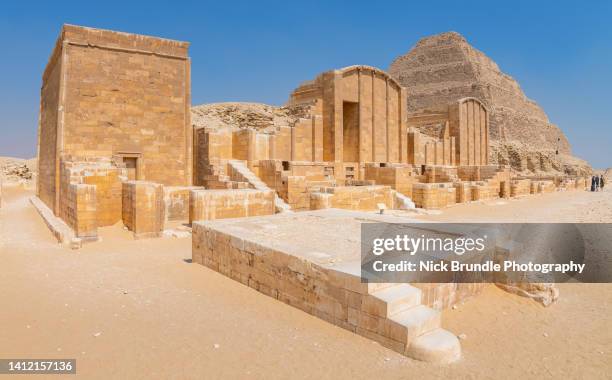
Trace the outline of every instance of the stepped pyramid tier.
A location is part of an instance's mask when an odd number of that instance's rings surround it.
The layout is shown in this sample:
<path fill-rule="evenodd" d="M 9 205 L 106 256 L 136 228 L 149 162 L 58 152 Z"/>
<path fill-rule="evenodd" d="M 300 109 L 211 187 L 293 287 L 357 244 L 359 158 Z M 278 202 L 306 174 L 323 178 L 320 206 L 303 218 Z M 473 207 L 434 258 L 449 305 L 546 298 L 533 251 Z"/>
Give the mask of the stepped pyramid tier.
<path fill-rule="evenodd" d="M 447 105 L 465 97 L 473 97 L 483 102 L 490 112 L 490 138 L 495 146 L 490 152 L 491 161 L 511 165 L 519 171 L 559 171 L 566 170 L 570 174 L 585 174 L 591 171 L 590 165 L 584 161 L 572 157 L 570 143 L 562 131 L 555 125 L 551 123 L 543 109 L 534 101 L 526 97 L 517 81 L 500 70 L 497 64 L 483 53 L 469 44 L 463 36 L 455 32 L 448 32 L 421 39 L 409 52 L 395 59 L 390 65 L 389 72 L 401 85 L 409 88 L 407 100 L 408 111 L 412 113 L 434 113 L 446 110 Z M 515 150 L 526 157 L 538 157 L 538 152 L 552 151 L 556 158 L 550 160 L 544 159 L 551 164 L 543 167 L 528 168 L 516 164 L 516 160 L 509 159 L 511 147 L 505 144 L 494 144 L 499 141 L 514 141 Z"/>

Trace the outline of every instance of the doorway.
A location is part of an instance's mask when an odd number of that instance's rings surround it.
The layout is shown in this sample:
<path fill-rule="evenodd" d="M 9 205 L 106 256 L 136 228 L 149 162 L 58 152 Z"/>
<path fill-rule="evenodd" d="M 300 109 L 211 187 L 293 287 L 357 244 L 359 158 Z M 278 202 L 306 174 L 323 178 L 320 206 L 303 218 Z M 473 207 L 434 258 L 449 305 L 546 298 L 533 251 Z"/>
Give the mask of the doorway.
<path fill-rule="evenodd" d="M 343 102 L 343 162 L 359 162 L 359 102 Z"/>
<path fill-rule="evenodd" d="M 127 170 L 128 181 L 129 180 L 137 180 L 138 178 L 138 158 L 136 157 L 123 157 L 123 163 L 124 163 Z"/>

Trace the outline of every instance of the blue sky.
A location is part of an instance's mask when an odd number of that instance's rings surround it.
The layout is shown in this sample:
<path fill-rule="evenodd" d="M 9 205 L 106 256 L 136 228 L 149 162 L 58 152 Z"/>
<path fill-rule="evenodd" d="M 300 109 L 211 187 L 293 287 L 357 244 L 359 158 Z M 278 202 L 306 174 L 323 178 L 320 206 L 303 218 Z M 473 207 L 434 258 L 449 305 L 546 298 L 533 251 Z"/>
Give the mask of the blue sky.
<path fill-rule="evenodd" d="M 69 23 L 191 41 L 193 104 L 224 101 L 248 101 L 281 104 L 285 102 L 290 91 L 303 81 L 312 78 L 321 71 L 353 64 L 367 64 L 386 69 L 395 57 L 406 52 L 422 37 L 450 30 L 460 32 L 475 46 L 497 62 L 501 69 L 518 80 L 527 96 L 537 101 L 569 137 L 575 154 L 588 160 L 596 167 L 612 166 L 612 2 L 512 1 L 411 2 L 337 1 L 200 1 L 191 3 L 176 1 L 80 1 L 25 1 L 0 4 L 0 42 L 2 49 L 0 64 L 0 156 L 30 157 L 35 154 L 41 76 L 62 24 Z"/>

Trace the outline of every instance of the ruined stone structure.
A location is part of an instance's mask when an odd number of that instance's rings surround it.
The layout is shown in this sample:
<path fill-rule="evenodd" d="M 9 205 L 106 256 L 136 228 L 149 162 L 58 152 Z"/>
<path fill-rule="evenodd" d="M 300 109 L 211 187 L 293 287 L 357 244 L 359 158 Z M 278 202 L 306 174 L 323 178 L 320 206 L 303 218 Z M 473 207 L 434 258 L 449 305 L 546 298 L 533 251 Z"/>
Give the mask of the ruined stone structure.
<path fill-rule="evenodd" d="M 497 64 L 480 51 L 471 46 L 464 37 L 454 31 L 421 39 L 408 53 L 397 58 L 390 64 L 389 73 L 402 85 L 408 87 L 407 107 L 409 112 L 426 113 L 446 112 L 448 105 L 462 98 L 471 97 L 478 99 L 490 110 L 490 131 L 491 143 L 490 157 L 496 163 L 512 165 L 518 171 L 567 173 L 575 175 L 584 175 L 590 172 L 588 163 L 571 156 L 571 148 L 568 140 L 561 130 L 550 122 L 544 110 L 534 101 L 526 97 L 519 85 L 514 79 L 500 70 Z"/>
<path fill-rule="evenodd" d="M 505 170 L 497 167 L 486 168 L 489 163 L 489 110 L 475 98 L 465 98 L 448 105 L 445 111 L 434 114 L 409 114 L 406 110 L 406 90 L 381 70 L 367 66 L 352 66 L 341 69 L 328 71 L 292 91 L 281 123 L 275 123 L 271 111 L 268 118 L 261 117 L 250 128 L 243 125 L 248 117 L 238 113 L 236 104 L 222 105 L 214 113 L 210 111 L 196 128 L 195 137 L 196 170 L 195 183 L 210 188 L 242 188 L 253 182 L 233 169 L 237 161 L 243 162 L 250 177 L 263 186 L 262 190 L 273 189 L 292 210 L 310 210 L 344 202 L 328 202 L 332 194 L 357 194 L 356 190 L 342 191 L 337 186 L 363 186 L 384 185 L 393 190 L 392 199 L 404 196 L 412 197 L 415 187 L 419 204 L 440 207 L 455 203 L 454 182 L 492 180 L 500 187 L 500 171 Z M 433 189 L 424 191 L 418 183 L 446 183 L 454 193 L 449 197 L 447 189 L 441 192 L 438 185 L 428 185 Z M 357 202 L 344 208 L 372 209 L 377 203 Z M 421 197 L 441 198 L 445 201 L 420 202 Z M 228 113 L 242 121 L 232 126 Z M 464 199 L 478 201 L 480 192 Z M 378 190 L 372 189 L 360 191 L 373 196 Z M 492 194 L 499 195 L 500 190 L 492 190 Z M 407 203 L 397 199 L 394 204 Z"/>
<path fill-rule="evenodd" d="M 310 104 L 312 111 L 311 119 L 314 127 L 312 161 L 335 162 L 335 170 L 339 175 L 350 168 L 346 165 L 352 165 L 351 170 L 357 172 L 365 162 L 384 162 L 395 163 L 406 162 L 406 126 L 406 90 L 402 87 L 386 73 L 376 68 L 365 66 L 352 66 L 341 69 L 329 71 L 318 76 L 314 81 L 305 83 L 292 92 L 289 101 L 289 105 Z M 299 151 L 299 138 L 294 150 Z"/>
<path fill-rule="evenodd" d="M 43 75 L 40 112 L 38 151 L 39 174 L 36 194 L 51 211 L 70 227 L 78 238 L 92 240 L 97 239 L 97 228 L 114 224 L 121 221 L 138 236 L 159 236 L 166 220 L 189 219 L 189 193 L 193 180 L 193 130 L 190 119 L 191 95 L 188 43 L 153 37 L 68 25 L 64 25 Z"/>
<path fill-rule="evenodd" d="M 39 162 L 38 195 L 50 209 L 74 226 L 85 218 L 83 212 L 91 222 L 86 228 L 89 232 L 79 235 L 93 238 L 96 226 L 109 225 L 121 220 L 121 184 L 119 177 L 123 175 L 129 179 L 153 181 L 166 185 L 190 185 L 192 181 L 192 131 L 190 123 L 190 62 L 188 56 L 188 43 L 103 30 L 64 25 L 43 76 L 38 150 Z M 81 201 L 94 204 L 97 208 L 82 205 Z"/>
<path fill-rule="evenodd" d="M 478 166 L 489 165 L 489 123 L 488 110 L 479 100 L 472 98 L 463 98 L 448 105 L 445 112 L 431 113 L 412 113 L 408 115 L 409 137 L 411 142 L 409 146 L 408 161 L 413 164 L 472 166 Z M 429 136 L 429 142 L 420 142 L 421 135 Z"/>
<path fill-rule="evenodd" d="M 440 310 L 480 291 L 481 287 L 452 284 L 367 286 L 358 277 L 359 241 L 353 239 L 365 219 L 396 223 L 405 219 L 373 214 L 371 210 L 423 208 L 436 209 L 459 203 L 586 188 L 586 179 L 576 176 L 523 176 L 491 160 L 492 139 L 506 134 L 507 127 L 492 119 L 491 105 L 478 96 L 420 97 L 410 77 L 399 75 L 399 81 L 380 69 L 368 66 L 352 66 L 323 73 L 293 90 L 285 108 L 234 103 L 190 108 L 190 65 L 187 43 L 137 35 L 65 25 L 43 75 L 40 112 L 38 197 L 32 201 L 60 241 L 70 238 L 72 246 L 97 238 L 98 228 L 121 222 L 138 238 L 160 237 L 171 222 L 193 224 L 193 261 L 212 268 L 262 292 L 414 358 L 447 363 L 460 357 L 460 345 L 455 336 L 440 328 Z M 281 239 L 304 240 L 304 231 L 310 234 L 303 246 L 292 246 Z M 346 232 L 343 248 L 329 233 Z M 347 261 L 335 265 L 337 257 Z"/>

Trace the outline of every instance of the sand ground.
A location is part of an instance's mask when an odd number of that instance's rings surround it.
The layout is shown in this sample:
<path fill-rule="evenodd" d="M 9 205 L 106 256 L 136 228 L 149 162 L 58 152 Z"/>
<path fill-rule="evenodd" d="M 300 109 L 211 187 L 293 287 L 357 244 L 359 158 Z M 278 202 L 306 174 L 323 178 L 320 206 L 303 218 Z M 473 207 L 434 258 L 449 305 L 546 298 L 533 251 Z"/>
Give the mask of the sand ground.
<path fill-rule="evenodd" d="M 202 266 L 190 263 L 191 238 L 165 238 L 135 241 L 119 225 L 101 229 L 102 240 L 74 251 L 59 247 L 28 200 L 33 191 L 5 184 L 0 222 L 0 358 L 76 358 L 78 377 L 89 378 L 389 378 L 609 378 L 612 371 L 612 284 L 562 284 L 560 301 L 547 308 L 527 299 L 508 294 L 493 286 L 488 287 L 481 295 L 443 314 L 443 326 L 456 334 L 464 334 L 462 359 L 453 365 L 437 366 L 412 360 L 382 347 L 376 343 L 332 325 L 259 293 Z M 548 194 L 516 200 L 454 206 L 441 213 L 421 216 L 428 220 L 513 221 L 581 221 L 612 222 L 612 191 L 594 194 L 586 192 Z"/>

